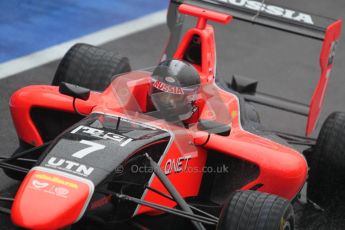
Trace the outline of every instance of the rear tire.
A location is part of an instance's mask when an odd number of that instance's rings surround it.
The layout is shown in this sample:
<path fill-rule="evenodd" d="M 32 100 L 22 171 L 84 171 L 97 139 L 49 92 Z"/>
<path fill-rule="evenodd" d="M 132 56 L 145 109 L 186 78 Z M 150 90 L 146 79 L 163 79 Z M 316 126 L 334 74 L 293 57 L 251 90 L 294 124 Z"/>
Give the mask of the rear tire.
<path fill-rule="evenodd" d="M 280 197 L 270 194 L 249 190 L 247 191 L 238 191 L 232 194 L 228 202 L 223 207 L 217 229 L 218 230 L 282 230 L 287 230 L 294 229 L 294 214 L 293 209 L 289 201 Z"/>
<path fill-rule="evenodd" d="M 104 50 L 94 46 L 86 44 L 75 44 L 64 56 L 59 65 L 52 83 L 52 85 L 58 86 L 62 82 L 66 82 L 87 88 L 91 90 L 102 92 L 107 88 L 116 75 L 130 71 L 131 69 L 128 58 L 120 56 L 119 54 Z"/>
<path fill-rule="evenodd" d="M 345 113 L 335 112 L 328 117 L 324 123 L 317 139 L 316 145 L 307 157 L 308 162 L 310 167 L 309 174 L 307 195 L 310 200 L 325 208 L 329 207 L 332 203 L 331 201 L 335 202 L 334 204 L 338 203 L 337 198 L 341 198 L 340 194 L 344 196 L 345 183 L 344 185 L 345 177 Z"/>

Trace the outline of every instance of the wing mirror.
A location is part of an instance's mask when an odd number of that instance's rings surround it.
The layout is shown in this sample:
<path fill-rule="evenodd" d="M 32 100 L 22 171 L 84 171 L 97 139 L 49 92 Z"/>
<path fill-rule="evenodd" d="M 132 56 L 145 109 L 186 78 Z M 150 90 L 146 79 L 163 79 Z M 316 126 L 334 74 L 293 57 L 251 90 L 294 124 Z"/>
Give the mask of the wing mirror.
<path fill-rule="evenodd" d="M 59 92 L 62 94 L 66 95 L 83 100 L 88 100 L 88 99 L 90 95 L 90 89 L 85 88 L 80 86 L 64 82 L 61 82 L 59 86 Z"/>

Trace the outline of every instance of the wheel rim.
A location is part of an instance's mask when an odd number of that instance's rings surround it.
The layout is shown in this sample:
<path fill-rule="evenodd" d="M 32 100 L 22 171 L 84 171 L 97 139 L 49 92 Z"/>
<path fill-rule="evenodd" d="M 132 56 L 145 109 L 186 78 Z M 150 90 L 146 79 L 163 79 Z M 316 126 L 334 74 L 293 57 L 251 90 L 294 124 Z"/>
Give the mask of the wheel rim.
<path fill-rule="evenodd" d="M 290 221 L 285 221 L 285 222 L 282 229 L 285 230 L 292 230 Z"/>
<path fill-rule="evenodd" d="M 280 230 L 294 230 L 294 217 L 291 215 L 290 215 L 286 218 L 282 218 L 280 228 Z"/>

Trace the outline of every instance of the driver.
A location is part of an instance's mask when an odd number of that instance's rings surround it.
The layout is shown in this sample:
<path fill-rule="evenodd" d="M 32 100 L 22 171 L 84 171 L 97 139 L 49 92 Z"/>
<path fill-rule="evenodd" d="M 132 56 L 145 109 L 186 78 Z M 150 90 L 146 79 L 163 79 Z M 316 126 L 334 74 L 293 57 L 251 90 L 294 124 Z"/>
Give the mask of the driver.
<path fill-rule="evenodd" d="M 185 123 L 198 110 L 195 103 L 200 85 L 200 77 L 196 69 L 190 64 L 186 62 L 178 60 L 168 60 L 160 63 L 155 69 L 152 74 L 152 83 L 149 92 L 149 96 L 154 107 L 158 112 L 158 117 L 166 120 L 170 122 L 177 122 L 181 121 Z"/>

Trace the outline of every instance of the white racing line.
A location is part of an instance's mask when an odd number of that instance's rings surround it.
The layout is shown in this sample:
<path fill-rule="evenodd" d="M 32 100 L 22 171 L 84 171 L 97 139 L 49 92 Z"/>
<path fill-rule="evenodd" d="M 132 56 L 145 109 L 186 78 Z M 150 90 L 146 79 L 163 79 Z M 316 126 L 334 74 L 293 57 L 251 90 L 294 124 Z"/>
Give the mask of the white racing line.
<path fill-rule="evenodd" d="M 0 64 L 0 79 L 6 78 L 24 71 L 40 66 L 59 59 L 66 53 L 68 49 L 76 43 L 86 43 L 97 46 L 141 31 L 160 25 L 164 23 L 166 19 L 166 10 L 162 10 L 136 19 L 101 30 L 54 46 L 30 54 L 22 57 L 5 62 Z"/>

